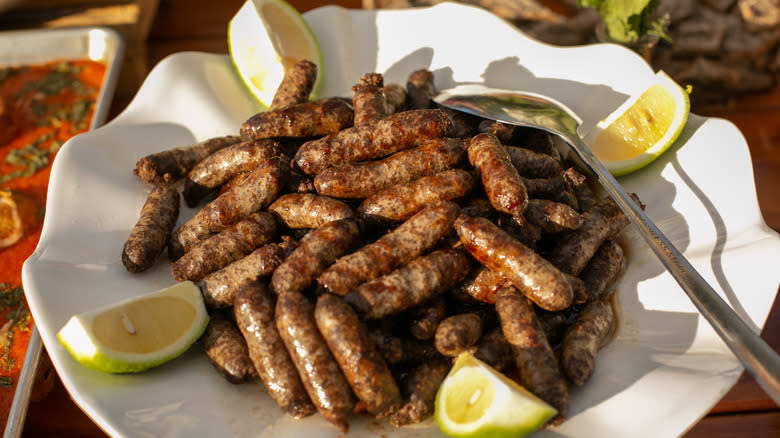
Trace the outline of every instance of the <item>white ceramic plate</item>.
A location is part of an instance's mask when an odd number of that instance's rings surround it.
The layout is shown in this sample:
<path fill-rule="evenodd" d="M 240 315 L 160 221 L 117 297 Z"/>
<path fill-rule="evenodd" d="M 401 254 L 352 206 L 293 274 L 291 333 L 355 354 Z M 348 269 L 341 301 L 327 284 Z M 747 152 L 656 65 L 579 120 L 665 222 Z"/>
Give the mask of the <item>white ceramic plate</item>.
<path fill-rule="evenodd" d="M 46 218 L 40 245 L 24 266 L 24 283 L 32 310 L 49 354 L 74 400 L 110 435 L 134 437 L 293 436 L 338 436 L 317 414 L 299 422 L 284 416 L 258 384 L 230 385 L 214 371 L 198 346 L 162 367 L 140 375 L 109 375 L 87 370 L 74 361 L 56 339 L 56 333 L 71 315 L 170 285 L 173 281 L 165 259 L 145 274 L 127 274 L 120 261 L 121 249 L 149 189 L 132 174 L 135 161 L 146 154 L 218 135 L 236 133 L 241 123 L 257 110 L 224 55 L 181 53 L 167 58 L 155 67 L 128 109 L 106 126 L 74 138 L 62 148 L 54 164 Z M 549 94 L 581 114 L 585 131 L 650 81 L 654 72 L 635 54 L 612 44 L 562 49 L 534 42 L 503 21 L 479 9 L 449 3 L 411 11 L 353 11 L 329 6 L 304 14 L 322 44 L 326 66 L 323 95 L 350 95 L 350 87 L 364 72 L 382 72 L 386 80 L 403 83 L 410 72 L 423 67 L 434 71 L 439 88 L 472 82 Z M 594 377 L 582 388 L 572 388 L 569 421 L 553 431 L 543 431 L 537 436 L 678 436 L 705 414 L 734 383 L 743 369 L 638 237 L 629 229 L 624 234 L 630 264 L 617 287 L 621 323 L 616 339 L 600 353 Z M 759 331 L 766 318 L 778 286 L 778 273 L 766 269 L 767 260 L 780 260 L 780 239 L 763 223 L 757 204 L 748 148 L 741 133 L 728 121 L 692 116 L 678 143 L 655 164 L 622 180 L 628 190 L 640 194 L 650 216 L 733 307 Z M 353 422 L 349 436 L 438 436 L 432 423 L 395 430 L 387 423 L 360 418 Z M 184 208 L 181 221 L 193 213 Z"/>

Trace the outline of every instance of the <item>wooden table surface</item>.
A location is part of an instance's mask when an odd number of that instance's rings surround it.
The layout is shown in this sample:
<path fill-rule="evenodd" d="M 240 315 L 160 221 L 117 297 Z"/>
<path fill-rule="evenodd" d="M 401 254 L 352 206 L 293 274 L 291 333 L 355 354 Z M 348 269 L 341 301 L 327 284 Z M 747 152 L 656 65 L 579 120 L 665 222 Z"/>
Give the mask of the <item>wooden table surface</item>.
<path fill-rule="evenodd" d="M 244 0 L 162 0 L 148 40 L 145 44 L 129 46 L 109 119 L 123 110 L 135 93 L 151 67 L 164 57 L 175 52 L 190 50 L 227 54 L 226 24 Z M 757 198 L 766 223 L 774 230 L 780 231 L 780 86 L 769 92 L 741 98 L 732 107 L 703 115 L 724 117 L 735 123 L 746 137 L 753 161 Z M 780 437 L 780 410 L 763 392 L 749 375 L 743 374 L 735 385 L 711 411 L 685 434 L 685 438 L 754 437 Z M 31 403 L 23 436 L 28 437 L 52 436 L 65 437 L 101 437 L 105 435 L 70 399 L 61 383 L 57 382 L 54 390 L 45 400 Z M 761 335 L 776 351 L 780 351 L 780 304 L 775 302 Z M 290 0 L 302 12 L 324 4 L 310 0 Z M 361 0 L 341 0 L 333 3 L 352 8 L 361 8 Z M 774 261 L 767 261 L 767 266 L 774 265 Z"/>

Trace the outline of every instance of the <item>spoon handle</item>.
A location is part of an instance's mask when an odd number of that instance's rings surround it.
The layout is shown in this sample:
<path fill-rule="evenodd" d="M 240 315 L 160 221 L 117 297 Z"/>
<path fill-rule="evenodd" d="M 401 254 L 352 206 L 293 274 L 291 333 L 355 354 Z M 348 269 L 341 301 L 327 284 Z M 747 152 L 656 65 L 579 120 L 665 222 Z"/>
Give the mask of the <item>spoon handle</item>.
<path fill-rule="evenodd" d="M 586 166 L 590 168 L 601 182 L 603 187 L 629 218 L 666 268 L 673 276 L 699 311 L 711 325 L 732 351 L 741 361 L 768 395 L 780 407 L 780 356 L 749 327 L 705 280 L 629 196 L 578 136 L 570 141 L 572 148 Z"/>

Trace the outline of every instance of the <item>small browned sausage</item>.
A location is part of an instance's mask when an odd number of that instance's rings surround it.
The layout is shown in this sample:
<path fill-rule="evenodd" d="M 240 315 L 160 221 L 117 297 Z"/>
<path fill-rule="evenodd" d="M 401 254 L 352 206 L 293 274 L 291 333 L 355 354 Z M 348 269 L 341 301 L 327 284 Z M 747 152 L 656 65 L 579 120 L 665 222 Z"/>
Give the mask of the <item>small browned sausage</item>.
<path fill-rule="evenodd" d="M 553 311 L 565 309 L 570 306 L 573 300 L 573 292 L 567 277 L 549 262 L 485 218 L 472 218 L 461 214 L 453 224 L 464 246 L 480 263 L 500 273 L 538 305 L 544 309 Z"/>
<path fill-rule="evenodd" d="M 512 349 L 521 385 L 558 410 L 558 415 L 552 420 L 555 424 L 566 418 L 568 409 L 568 391 L 566 382 L 560 372 L 557 360 L 547 340 L 530 301 L 510 285 L 499 291 L 496 296 L 496 308 L 501 324 L 502 332 Z"/>
<path fill-rule="evenodd" d="M 284 258 L 284 250 L 278 243 L 270 243 L 259 248 L 243 258 L 232 263 L 219 270 L 205 276 L 198 284 L 206 304 L 210 308 L 226 308 L 234 305 L 234 301 L 238 290 L 244 284 L 255 282 L 264 277 L 269 276 Z"/>
<path fill-rule="evenodd" d="M 278 142 L 279 146 L 280 154 L 288 157 L 292 157 L 300 146 L 309 138 L 284 137 L 280 137 L 273 139 Z"/>
<path fill-rule="evenodd" d="M 383 78 L 381 74 L 377 73 L 365 73 L 352 88 L 354 94 L 352 98 L 354 117 L 354 126 L 358 126 L 368 122 L 386 117 L 390 114 L 387 107 L 386 98 L 383 89 Z"/>
<path fill-rule="evenodd" d="M 368 413 L 378 418 L 384 418 L 399 408 L 402 402 L 400 391 L 384 360 L 368 335 L 365 327 L 351 307 L 340 297 L 330 294 L 323 294 L 318 298 L 314 313 L 317 326 L 355 394 L 365 407 Z"/>
<path fill-rule="evenodd" d="M 263 209 L 277 198 L 283 186 L 289 171 L 286 158 L 281 156 L 266 160 L 243 179 L 242 183 L 223 193 L 196 212 L 194 216 L 174 231 L 169 242 L 168 252 L 172 261 L 176 260 L 198 242 L 210 234 L 219 232 L 254 212 Z"/>
<path fill-rule="evenodd" d="M 244 382 L 258 376 L 249 355 L 247 345 L 239 330 L 233 322 L 218 314 L 212 314 L 206 329 L 200 339 L 207 356 L 214 367 L 230 382 L 235 384 Z"/>
<path fill-rule="evenodd" d="M 452 224 L 459 212 L 459 206 L 451 202 L 445 202 L 422 210 L 385 235 L 353 252 L 340 258 L 318 277 L 318 289 L 322 292 L 329 292 L 344 296 L 362 283 L 390 272 L 394 269 L 407 263 L 430 249 L 452 229 Z"/>
<path fill-rule="evenodd" d="M 298 245 L 300 240 L 305 234 L 303 236 L 297 237 L 293 235 L 285 235 L 281 236 L 281 240 L 278 245 L 283 249 L 284 259 L 294 252 Z"/>
<path fill-rule="evenodd" d="M 183 177 L 200 161 L 220 149 L 239 142 L 242 138 L 230 135 L 211 138 L 188 146 L 166 150 L 145 156 L 137 161 L 134 173 L 144 181 L 149 183 L 172 182 Z"/>
<path fill-rule="evenodd" d="M 339 198 L 365 198 L 379 191 L 397 184 L 405 183 L 427 175 L 431 175 L 458 166 L 466 160 L 466 148 L 463 140 L 450 138 L 444 139 L 439 138 L 424 141 L 419 146 L 397 152 L 383 159 L 350 164 L 325 169 L 314 178 L 314 184 L 318 193 Z"/>
<path fill-rule="evenodd" d="M 400 84 L 394 83 L 389 83 L 384 85 L 383 90 L 385 96 L 387 107 L 387 113 L 390 114 L 406 110 L 406 91 Z"/>
<path fill-rule="evenodd" d="M 220 269 L 235 261 L 240 259 L 257 248 L 271 241 L 277 237 L 277 224 L 271 213 L 264 211 L 251 214 L 237 223 L 220 232 L 200 241 L 170 266 L 174 278 L 178 281 L 198 281 L 210 273 Z"/>
<path fill-rule="evenodd" d="M 528 194 L 522 179 L 512 164 L 508 153 L 495 136 L 482 133 L 472 138 L 467 152 L 470 163 L 479 171 L 486 194 L 488 199 L 496 210 L 510 215 L 522 224 L 522 214 L 528 203 Z"/>
<path fill-rule="evenodd" d="M 318 72 L 317 65 L 306 59 L 296 62 L 286 70 L 284 76 L 277 89 L 268 110 L 272 111 L 293 105 L 307 102 L 317 78 Z"/>
<path fill-rule="evenodd" d="M 159 257 L 165 248 L 179 214 L 180 202 L 179 194 L 175 187 L 168 184 L 156 184 L 149 193 L 141 209 L 138 220 L 132 229 L 123 247 L 122 258 L 123 264 L 128 271 L 134 273 L 141 272 L 151 267 Z"/>
<path fill-rule="evenodd" d="M 508 154 L 513 165 L 519 174 L 527 178 L 547 178 L 561 173 L 563 169 L 559 161 L 549 155 L 543 153 L 535 152 L 529 149 L 518 147 L 505 145 L 504 147 Z"/>
<path fill-rule="evenodd" d="M 401 356 L 393 365 L 404 366 L 408 366 L 425 362 L 438 359 L 443 357 L 436 348 L 432 340 L 421 340 L 408 336 L 400 337 L 401 347 Z"/>
<path fill-rule="evenodd" d="M 274 319 L 275 309 L 275 299 L 263 283 L 250 283 L 241 287 L 236 294 L 234 312 L 237 325 L 247 344 L 249 356 L 266 390 L 273 400 L 286 412 L 297 419 L 305 417 L 314 413 L 316 409 L 309 398 L 296 369 L 277 330 Z"/>
<path fill-rule="evenodd" d="M 562 160 L 560 152 L 556 146 L 554 140 L 555 136 L 547 131 L 539 129 L 527 127 L 518 127 L 513 138 L 513 143 L 536 152 L 545 154 L 551 156 L 557 161 L 561 162 Z"/>
<path fill-rule="evenodd" d="M 331 221 L 356 217 L 355 212 L 352 207 L 341 201 L 327 196 L 322 196 L 311 193 L 289 193 L 281 196 L 269 206 L 268 210 L 275 214 L 279 221 L 287 227 L 295 229 L 317 228 Z"/>
<path fill-rule="evenodd" d="M 594 370 L 597 352 L 605 345 L 614 331 L 615 323 L 614 312 L 608 300 L 598 299 L 585 306 L 565 333 L 561 346 L 561 367 L 568 378 L 576 385 L 581 386 L 591 375 Z"/>
<path fill-rule="evenodd" d="M 529 222 L 540 227 L 543 232 L 550 233 L 559 233 L 568 230 L 573 230 L 578 228 L 584 223 L 584 217 L 578 212 L 567 204 L 543 199 L 530 199 L 524 214 L 525 219 Z"/>
<path fill-rule="evenodd" d="M 410 109 L 428 109 L 434 106 L 433 98 L 436 93 L 433 72 L 424 69 L 420 69 L 412 72 L 407 79 L 407 104 Z"/>
<path fill-rule="evenodd" d="M 437 350 L 443 355 L 449 357 L 454 357 L 463 352 L 468 351 L 477 343 L 482 334 L 483 323 L 481 317 L 475 313 L 462 313 L 447 317 L 438 325 L 434 340 L 434 344 Z"/>
<path fill-rule="evenodd" d="M 457 286 L 458 292 L 471 297 L 479 301 L 490 304 L 495 303 L 495 293 L 509 281 L 499 272 L 491 269 L 481 264 L 477 264 L 472 269 L 466 279 Z"/>
<path fill-rule="evenodd" d="M 470 197 L 462 206 L 462 213 L 468 216 L 477 217 L 484 217 L 494 221 L 497 217 L 497 213 L 493 208 L 489 201 L 485 198 L 477 197 Z"/>
<path fill-rule="evenodd" d="M 528 192 L 530 198 L 547 199 L 566 204 L 580 212 L 582 211 L 579 201 L 574 191 L 576 187 L 584 183 L 587 178 L 572 168 L 568 168 L 559 174 L 548 178 L 522 178 Z"/>
<path fill-rule="evenodd" d="M 587 301 L 591 301 L 608 297 L 612 293 L 609 289 L 614 283 L 619 275 L 625 268 L 625 259 L 622 247 L 614 239 L 607 239 L 599 248 L 585 267 L 581 272 L 579 276 L 582 280 L 587 294 Z"/>
<path fill-rule="evenodd" d="M 629 219 L 611 198 L 605 197 L 586 212 L 582 226 L 575 230 L 566 233 L 552 249 L 547 257 L 550 262 L 562 271 L 575 276 L 579 274 L 605 240 L 619 232 L 629 224 Z M 635 201 L 641 205 L 635 195 L 631 194 Z"/>
<path fill-rule="evenodd" d="M 427 206 L 441 202 L 461 199 L 470 193 L 475 184 L 474 179 L 470 173 L 462 169 L 455 169 L 423 177 L 410 182 L 396 185 L 383 190 L 365 199 L 357 208 L 358 215 L 370 221 L 382 223 L 405 220 Z"/>
<path fill-rule="evenodd" d="M 239 142 L 219 150 L 200 161 L 187 175 L 184 182 L 184 188 L 182 194 L 189 207 L 193 207 L 208 194 L 216 190 L 236 175 L 253 170 L 265 160 L 279 155 L 279 146 L 278 142 L 268 139 Z"/>
<path fill-rule="evenodd" d="M 400 337 L 395 334 L 390 326 L 391 322 L 388 318 L 387 320 L 367 321 L 367 334 L 374 344 L 377 350 L 388 365 L 394 365 L 401 361 L 403 354 L 403 343 Z"/>
<path fill-rule="evenodd" d="M 284 187 L 281 193 L 312 193 L 316 191 L 313 183 L 313 179 L 294 168 L 291 168 Z"/>
<path fill-rule="evenodd" d="M 476 343 L 473 355 L 494 368 L 499 371 L 503 370 L 514 362 L 512 350 L 503 333 L 501 327 L 497 327 L 483 334 Z"/>
<path fill-rule="evenodd" d="M 586 290 L 585 284 L 579 277 L 564 273 L 572 289 L 573 295 L 573 304 L 584 304 L 588 299 L 588 294 Z"/>
<path fill-rule="evenodd" d="M 318 276 L 339 257 L 343 255 L 356 246 L 360 237 L 360 227 L 358 221 L 354 219 L 343 219 L 330 222 L 312 231 L 302 238 L 298 246 L 290 255 L 274 272 L 271 279 L 272 290 L 278 295 L 290 291 L 302 292 L 310 288 L 315 282 Z"/>
<path fill-rule="evenodd" d="M 434 339 L 437 325 L 447 316 L 447 302 L 443 295 L 440 295 L 409 310 L 408 319 L 410 320 L 409 329 L 409 333 L 417 339 L 424 340 Z"/>
<path fill-rule="evenodd" d="M 242 184 L 244 178 L 246 178 L 252 171 L 247 171 L 236 175 L 233 177 L 219 188 L 217 193 L 220 195 L 230 190 L 231 190 L 237 186 Z"/>
<path fill-rule="evenodd" d="M 353 162 L 379 158 L 416 145 L 427 139 L 436 138 L 446 135 L 451 130 L 452 122 L 442 110 L 430 109 L 432 110 L 411 110 L 393 114 L 387 117 L 369 122 L 362 125 L 344 129 L 332 135 L 306 142 L 298 150 L 293 160 L 305 174 L 317 174 L 329 167 L 339 166 Z"/>
<path fill-rule="evenodd" d="M 391 415 L 390 422 L 396 427 L 413 424 L 418 424 L 434 413 L 435 399 L 438 389 L 451 368 L 452 362 L 448 359 L 441 359 L 423 362 L 413 368 L 404 378 L 401 383 L 404 396 L 404 404 L 400 409 Z"/>
<path fill-rule="evenodd" d="M 412 260 L 405 265 L 381 277 L 367 281 L 346 295 L 346 299 L 365 319 L 376 319 L 401 312 L 434 297 L 453 287 L 465 278 L 469 269 L 469 259 L 466 253 L 458 249 L 448 248 L 435 251 Z"/>
<path fill-rule="evenodd" d="M 512 237 L 516 239 L 530 249 L 536 250 L 538 244 L 542 239 L 542 229 L 537 225 L 528 221 L 523 221 L 523 223 L 519 223 L 511 216 L 504 214 L 498 214 L 496 221 L 497 225 L 504 231 L 508 233 Z"/>
<path fill-rule="evenodd" d="M 583 184 L 587 184 L 587 177 L 584 175 L 578 172 L 573 168 L 570 167 L 565 170 L 561 172 L 560 177 L 568 188 L 572 189 Z"/>
<path fill-rule="evenodd" d="M 453 125 L 452 129 L 449 135 L 450 137 L 467 139 L 477 134 L 478 123 L 482 119 L 477 116 L 463 112 L 443 107 L 442 108 L 448 115 L 452 119 Z"/>
<path fill-rule="evenodd" d="M 432 339 L 421 340 L 410 336 L 403 336 L 394 332 L 391 326 L 394 322 L 389 319 L 365 321 L 370 325 L 368 331 L 369 336 L 388 365 L 395 366 L 408 366 L 438 359 L 443 357 L 436 349 Z"/>
<path fill-rule="evenodd" d="M 594 207 L 599 201 L 599 199 L 590 185 L 586 183 L 572 186 L 572 190 L 578 201 L 580 211 L 587 211 Z"/>
<path fill-rule="evenodd" d="M 303 294 L 290 292 L 278 296 L 275 311 L 277 329 L 298 372 L 309 396 L 320 414 L 344 434 L 349 430 L 348 419 L 354 408 L 355 402 L 352 391 L 338 364 L 331 353 L 316 324 L 314 317 L 314 307 Z"/>
<path fill-rule="evenodd" d="M 509 145 L 513 143 L 513 138 L 515 133 L 518 128 L 514 125 L 490 120 L 482 120 L 479 124 L 477 129 L 479 133 L 485 133 L 494 135 L 502 145 Z"/>
<path fill-rule="evenodd" d="M 571 308 L 562 311 L 554 312 L 549 312 L 537 307 L 535 309 L 537 316 L 550 345 L 555 349 L 560 343 L 566 330 L 571 323 L 575 310 Z"/>
<path fill-rule="evenodd" d="M 332 134 L 351 126 L 353 122 L 353 113 L 351 105 L 345 100 L 338 98 L 326 98 L 323 99 L 296 104 L 272 111 L 259 112 L 251 117 L 242 124 L 240 129 L 241 137 L 246 140 L 261 138 L 290 137 L 309 138 Z"/>

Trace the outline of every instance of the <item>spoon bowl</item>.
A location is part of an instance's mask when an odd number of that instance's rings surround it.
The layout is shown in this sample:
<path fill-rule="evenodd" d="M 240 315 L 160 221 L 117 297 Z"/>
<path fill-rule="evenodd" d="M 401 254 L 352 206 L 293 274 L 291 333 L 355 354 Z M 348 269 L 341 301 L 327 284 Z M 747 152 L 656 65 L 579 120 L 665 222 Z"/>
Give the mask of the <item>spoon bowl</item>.
<path fill-rule="evenodd" d="M 433 99 L 438 105 L 491 120 L 514 125 L 541 129 L 559 137 L 567 143 L 583 165 L 598 179 L 604 189 L 627 216 L 662 263 L 686 293 L 695 306 L 776 404 L 780 407 L 780 357 L 736 313 L 706 281 L 634 201 L 587 146 L 577 131 L 582 119 L 564 104 L 546 96 L 529 92 L 490 88 L 480 85 L 461 85 L 452 89 L 442 91 Z"/>
<path fill-rule="evenodd" d="M 435 102 L 445 107 L 496 121 L 514 125 L 541 129 L 561 137 L 565 141 L 570 144 L 581 141 L 577 131 L 582 121 L 578 115 L 562 103 L 549 97 L 537 93 L 490 88 L 480 85 L 460 85 L 454 88 L 442 91 L 434 98 Z"/>

